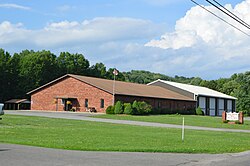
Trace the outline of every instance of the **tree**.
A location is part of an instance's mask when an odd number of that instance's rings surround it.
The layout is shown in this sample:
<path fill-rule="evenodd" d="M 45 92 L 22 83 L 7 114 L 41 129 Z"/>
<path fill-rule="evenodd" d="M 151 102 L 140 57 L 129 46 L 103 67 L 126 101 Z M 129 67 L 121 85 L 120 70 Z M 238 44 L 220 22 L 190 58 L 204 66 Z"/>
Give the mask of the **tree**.
<path fill-rule="evenodd" d="M 11 57 L 9 53 L 4 51 L 3 49 L 0 49 L 0 101 L 3 102 L 5 100 L 10 98 L 11 96 L 12 91 L 13 93 L 13 88 L 11 87 L 15 84 L 14 81 L 13 74 L 11 70 Z"/>
<path fill-rule="evenodd" d="M 89 74 L 90 76 L 94 76 L 100 78 L 105 78 L 106 74 L 106 68 L 104 64 L 102 63 L 96 63 L 95 65 L 91 66 L 89 70 Z"/>
<path fill-rule="evenodd" d="M 114 78 L 113 70 L 114 72 L 115 68 L 110 68 L 106 73 L 106 74 L 105 78 L 113 80 Z M 116 76 L 116 80 L 123 81 L 125 81 L 125 78 L 123 74 L 118 70 L 118 75 Z"/>
<path fill-rule="evenodd" d="M 54 79 L 58 76 L 57 73 L 56 56 L 49 51 L 39 51 L 37 52 L 31 51 L 29 52 L 23 52 L 20 56 L 20 73 L 19 71 L 20 81 L 19 88 L 22 89 L 22 93 L 25 94 L 29 91 L 34 89 Z"/>
<path fill-rule="evenodd" d="M 61 52 L 58 58 L 57 59 L 57 64 L 59 68 L 59 71 L 60 75 L 71 74 L 88 75 L 89 63 L 89 61 L 81 54 L 71 54 L 68 52 Z"/>

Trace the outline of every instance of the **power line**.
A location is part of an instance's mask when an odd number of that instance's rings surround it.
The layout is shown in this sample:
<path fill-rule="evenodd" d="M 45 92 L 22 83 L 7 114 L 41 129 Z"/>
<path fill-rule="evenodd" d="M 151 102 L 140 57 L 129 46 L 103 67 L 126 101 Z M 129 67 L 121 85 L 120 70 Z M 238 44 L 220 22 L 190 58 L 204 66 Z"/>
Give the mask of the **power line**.
<path fill-rule="evenodd" d="M 225 10 L 234 16 L 235 19 L 237 19 L 247 26 L 249 29 L 250 27 L 250 25 L 236 15 L 227 9 L 225 7 L 215 0 L 213 0 L 213 1 Z"/>
<path fill-rule="evenodd" d="M 241 32 L 249 37 L 250 37 L 250 35 L 237 27 L 227 21 L 214 13 L 203 6 L 193 0 L 191 0 L 193 3 L 205 10 L 219 19 L 231 26 Z"/>
<path fill-rule="evenodd" d="M 250 29 L 250 26 L 238 17 L 231 12 L 225 8 L 220 4 L 216 1 L 214 1 L 222 7 L 222 8 L 219 7 L 210 1 L 208 0 L 206 0 L 207 2 L 219 10 L 233 19 L 245 27 L 249 29 Z M 224 10 L 222 10 L 223 7 Z"/>

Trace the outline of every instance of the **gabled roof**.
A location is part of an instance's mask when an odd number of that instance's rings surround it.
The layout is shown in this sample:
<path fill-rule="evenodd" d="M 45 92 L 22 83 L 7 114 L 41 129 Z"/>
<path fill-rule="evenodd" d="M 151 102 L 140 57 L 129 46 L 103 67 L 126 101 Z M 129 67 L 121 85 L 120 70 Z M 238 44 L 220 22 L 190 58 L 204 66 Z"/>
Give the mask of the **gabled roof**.
<path fill-rule="evenodd" d="M 174 82 L 162 80 L 159 79 L 155 81 L 148 84 L 149 85 L 154 85 L 154 83 L 159 82 L 161 82 L 172 86 L 194 94 L 198 96 L 198 95 L 201 96 L 206 96 L 222 98 L 231 99 L 238 99 L 236 98 L 222 93 L 205 87 L 197 86 L 186 84 Z"/>
<path fill-rule="evenodd" d="M 158 86 L 149 86 L 144 84 L 128 83 L 130 82 L 115 81 L 115 94 L 118 95 L 124 95 L 133 96 L 146 97 L 157 98 L 168 99 L 181 100 L 190 101 L 194 101 L 193 99 L 180 94 Z M 93 77 L 89 77 L 77 75 L 68 74 L 55 80 L 36 89 L 27 93 L 28 94 L 32 94 L 46 87 L 63 79 L 69 77 L 71 77 L 100 89 L 107 92 L 111 94 L 113 94 L 113 85 L 114 81 L 113 80 L 103 79 Z"/>
<path fill-rule="evenodd" d="M 25 103 L 29 103 L 31 102 L 27 99 L 12 99 L 5 102 L 6 103 L 13 103 L 11 104 L 15 103 L 13 104 Z"/>

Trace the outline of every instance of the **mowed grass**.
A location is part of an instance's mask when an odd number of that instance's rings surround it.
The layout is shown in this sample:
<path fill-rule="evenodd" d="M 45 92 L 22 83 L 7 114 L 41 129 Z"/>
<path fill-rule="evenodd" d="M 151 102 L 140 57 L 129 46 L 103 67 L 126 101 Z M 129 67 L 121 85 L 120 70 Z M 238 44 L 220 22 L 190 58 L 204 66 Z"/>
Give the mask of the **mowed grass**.
<path fill-rule="evenodd" d="M 151 127 L 147 127 L 127 125 L 122 125 L 106 123 L 92 122 L 74 120 L 58 119 L 39 117 L 34 117 L 10 115 L 5 115 L 0 123 L 0 143 L 8 143 L 28 145 L 53 148 L 78 150 L 91 151 L 116 151 L 139 152 L 166 152 L 189 153 L 219 153 L 238 152 L 250 150 L 250 133 L 220 132 L 185 130 L 185 142 L 181 141 L 181 129 L 174 129 Z"/>
<path fill-rule="evenodd" d="M 93 117 L 96 118 L 104 118 L 109 119 L 126 120 L 139 121 L 148 122 L 152 122 L 169 124 L 173 124 L 182 125 L 183 118 L 184 116 L 185 121 L 185 125 L 194 126 L 209 127 L 216 128 L 220 128 L 239 129 L 250 130 L 250 121 L 246 120 L 245 122 L 244 120 L 244 124 L 231 124 L 223 123 L 221 117 L 202 116 L 190 115 L 158 115 L 140 116 L 126 115 L 122 114 L 120 115 L 102 114 L 104 115 L 98 115 Z"/>

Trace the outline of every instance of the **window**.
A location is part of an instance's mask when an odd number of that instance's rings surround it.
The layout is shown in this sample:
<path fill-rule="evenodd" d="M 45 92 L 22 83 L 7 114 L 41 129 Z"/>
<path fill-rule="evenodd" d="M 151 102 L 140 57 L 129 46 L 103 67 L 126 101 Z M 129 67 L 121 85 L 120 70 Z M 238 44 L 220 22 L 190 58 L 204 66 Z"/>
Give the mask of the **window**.
<path fill-rule="evenodd" d="M 85 106 L 87 109 L 88 105 L 88 99 L 85 99 Z"/>
<path fill-rule="evenodd" d="M 104 108 L 104 99 L 101 99 L 101 101 L 100 108 Z"/>

